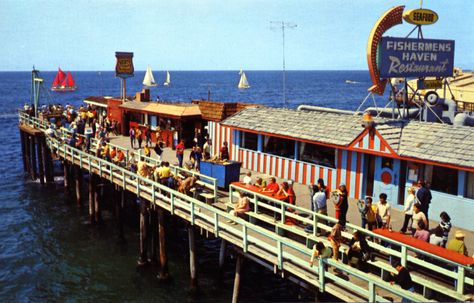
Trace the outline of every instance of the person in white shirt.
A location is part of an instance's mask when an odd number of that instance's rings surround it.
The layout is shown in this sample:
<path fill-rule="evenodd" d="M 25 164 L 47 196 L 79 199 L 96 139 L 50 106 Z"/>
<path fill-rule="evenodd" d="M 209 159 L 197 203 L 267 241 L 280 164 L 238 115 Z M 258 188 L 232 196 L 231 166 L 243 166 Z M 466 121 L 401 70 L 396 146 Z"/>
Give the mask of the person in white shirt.
<path fill-rule="evenodd" d="M 377 204 L 377 209 L 376 214 L 378 226 L 380 228 L 389 228 L 390 224 L 391 215 L 390 213 L 391 207 L 389 203 L 387 201 L 387 196 L 384 192 L 379 195 L 379 201 Z"/>
<path fill-rule="evenodd" d="M 404 208 L 404 214 L 405 214 L 404 218 L 404 222 L 402 227 L 400 230 L 401 233 L 406 233 L 408 226 L 410 220 L 412 220 L 414 201 L 415 201 L 415 188 L 411 187 L 409 188 L 408 189 L 408 195 L 405 201 Z"/>
<path fill-rule="evenodd" d="M 412 223 L 412 234 L 413 236 L 415 232 L 418 225 L 418 222 L 422 221 L 426 227 L 427 225 L 427 219 L 425 215 L 421 210 L 421 206 L 419 203 L 415 203 L 413 208 Z"/>
<path fill-rule="evenodd" d="M 251 172 L 249 171 L 243 179 L 243 183 L 247 184 L 248 185 L 252 184 Z"/>

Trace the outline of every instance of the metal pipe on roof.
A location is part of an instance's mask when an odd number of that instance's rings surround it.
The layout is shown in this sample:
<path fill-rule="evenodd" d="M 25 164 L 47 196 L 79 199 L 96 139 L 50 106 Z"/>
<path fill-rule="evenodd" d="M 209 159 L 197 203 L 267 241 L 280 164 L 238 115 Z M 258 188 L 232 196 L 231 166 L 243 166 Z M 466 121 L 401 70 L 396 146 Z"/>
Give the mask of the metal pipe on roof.
<path fill-rule="evenodd" d="M 352 115 L 356 114 L 356 112 L 348 110 L 343 110 L 339 109 L 322 107 L 318 106 L 308 105 L 299 105 L 297 108 L 298 111 L 304 110 L 309 111 L 314 111 L 331 113 L 344 114 L 348 115 Z M 362 113 L 357 113 L 360 114 Z"/>
<path fill-rule="evenodd" d="M 373 116 L 377 116 L 387 118 L 392 118 L 392 109 L 390 108 L 382 108 L 368 107 L 364 112 L 364 113 L 368 113 Z M 418 108 L 410 108 L 412 109 L 408 109 L 408 118 L 405 110 L 401 111 L 400 114 L 396 114 L 395 118 L 399 118 L 403 119 L 410 118 L 415 118 L 419 113 L 420 109 Z"/>
<path fill-rule="evenodd" d="M 470 115 L 466 113 L 458 113 L 454 118 L 453 125 L 456 126 L 474 126 L 474 116 Z"/>

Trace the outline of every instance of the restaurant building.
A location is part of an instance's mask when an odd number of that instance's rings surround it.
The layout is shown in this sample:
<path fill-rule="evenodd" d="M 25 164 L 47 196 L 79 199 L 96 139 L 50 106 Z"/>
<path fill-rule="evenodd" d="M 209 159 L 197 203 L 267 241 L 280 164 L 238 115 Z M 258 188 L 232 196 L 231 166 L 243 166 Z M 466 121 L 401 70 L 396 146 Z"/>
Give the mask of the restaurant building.
<path fill-rule="evenodd" d="M 433 198 L 430 207 L 429 217 L 437 219 L 441 211 L 446 211 L 453 219 L 453 223 L 460 227 L 473 229 L 469 214 L 474 213 L 474 134 L 474 128 L 466 127 L 456 127 L 451 125 L 413 121 L 377 119 L 372 127 L 363 127 L 361 116 L 336 111 L 312 111 L 262 107 L 246 107 L 224 121 L 209 123 L 209 134 L 214 144 L 212 153 L 217 153 L 223 142 L 228 140 L 231 159 L 242 162 L 242 167 L 270 175 L 304 184 L 312 184 L 322 177 L 331 190 L 345 183 L 351 197 L 358 198 L 373 196 L 376 202 L 380 193 L 386 193 L 393 207 L 402 208 L 407 189 L 415 182 L 421 179 L 429 182 Z"/>

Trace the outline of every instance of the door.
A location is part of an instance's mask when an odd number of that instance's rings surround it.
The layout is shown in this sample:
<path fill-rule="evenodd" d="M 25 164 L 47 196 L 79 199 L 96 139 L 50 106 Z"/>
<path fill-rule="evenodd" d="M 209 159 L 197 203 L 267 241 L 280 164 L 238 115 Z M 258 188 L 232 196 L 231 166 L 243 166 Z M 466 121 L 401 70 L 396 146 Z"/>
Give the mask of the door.
<path fill-rule="evenodd" d="M 375 158 L 373 155 L 365 154 L 364 157 L 365 157 L 364 166 L 364 175 L 365 195 L 368 196 L 373 196 L 374 183 L 375 169 Z"/>
<path fill-rule="evenodd" d="M 399 184 L 398 199 L 398 204 L 400 205 L 404 205 L 406 184 L 407 172 L 407 161 L 403 160 L 402 160 L 400 164 L 400 174 L 399 181 L 398 186 Z"/>

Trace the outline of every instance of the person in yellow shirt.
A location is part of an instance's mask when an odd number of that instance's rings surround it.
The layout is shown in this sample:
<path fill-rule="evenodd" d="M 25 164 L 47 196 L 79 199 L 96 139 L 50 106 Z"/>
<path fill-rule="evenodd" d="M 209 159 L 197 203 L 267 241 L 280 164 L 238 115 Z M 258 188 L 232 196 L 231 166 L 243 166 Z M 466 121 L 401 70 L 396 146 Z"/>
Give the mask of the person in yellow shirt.
<path fill-rule="evenodd" d="M 146 157 L 150 157 L 151 153 L 151 151 L 147 143 L 144 148 L 144 153 Z"/>

